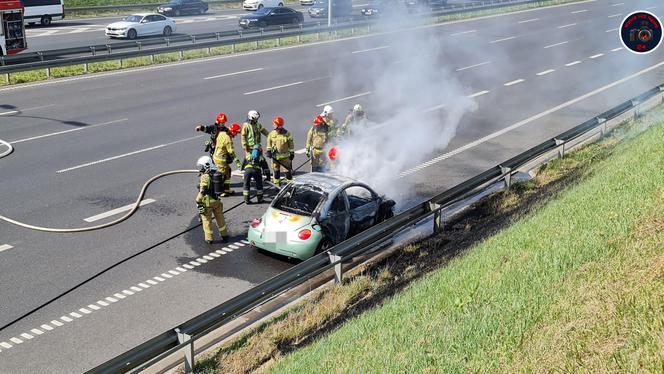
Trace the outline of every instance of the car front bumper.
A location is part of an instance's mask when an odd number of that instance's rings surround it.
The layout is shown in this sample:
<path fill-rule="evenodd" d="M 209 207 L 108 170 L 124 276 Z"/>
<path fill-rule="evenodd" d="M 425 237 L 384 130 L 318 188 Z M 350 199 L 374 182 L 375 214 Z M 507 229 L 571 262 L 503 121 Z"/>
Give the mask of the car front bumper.
<path fill-rule="evenodd" d="M 300 0 L 300 4 L 303 5 L 312 5 L 314 4 L 314 0 Z"/>
<path fill-rule="evenodd" d="M 127 30 L 112 30 L 106 29 L 105 32 L 106 36 L 111 37 L 123 38 L 127 37 Z"/>
<path fill-rule="evenodd" d="M 279 233 L 262 231 L 263 226 L 261 225 L 256 228 L 249 228 L 247 240 L 254 246 L 260 249 L 287 257 L 303 260 L 310 258 L 314 254 L 316 249 L 322 238 L 321 234 L 315 230 L 311 230 L 312 234 L 310 238 L 306 240 L 300 240 L 295 232 L 283 232 Z"/>

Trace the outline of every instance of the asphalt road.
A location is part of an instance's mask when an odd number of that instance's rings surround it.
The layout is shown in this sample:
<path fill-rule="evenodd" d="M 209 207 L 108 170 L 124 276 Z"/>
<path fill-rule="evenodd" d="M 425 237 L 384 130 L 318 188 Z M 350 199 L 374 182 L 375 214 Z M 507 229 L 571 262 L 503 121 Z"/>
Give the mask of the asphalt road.
<path fill-rule="evenodd" d="M 331 101 L 340 115 L 357 102 L 364 104 L 370 117 L 379 122 L 390 120 L 397 108 L 385 108 L 384 99 L 374 97 L 389 80 L 379 72 L 407 71 L 417 76 L 416 68 L 444 72 L 459 83 L 459 90 L 477 103 L 477 111 L 464 114 L 447 147 L 428 151 L 425 159 L 416 159 L 393 172 L 404 195 L 398 200 L 401 208 L 462 181 L 510 157 L 664 81 L 664 49 L 639 57 L 622 48 L 615 29 L 630 10 L 663 11 L 656 0 L 626 2 L 598 0 L 385 34 L 75 78 L 0 89 L 0 138 L 14 143 L 16 152 L 0 161 L 0 214 L 40 226 L 78 227 L 92 224 L 83 220 L 131 203 L 147 178 L 167 170 L 192 168 L 205 138 L 192 131 L 195 123 L 209 123 L 216 113 L 223 110 L 233 122 L 241 122 L 248 109 L 259 109 L 264 125 L 275 115 L 283 115 L 299 149 L 313 115 Z M 0 364 L 6 373 L 67 373 L 84 371 L 218 304 L 289 267 L 289 263 L 254 252 L 241 244 L 249 221 L 263 213 L 265 206 L 241 206 L 226 215 L 235 247 L 204 244 L 200 227 L 177 235 L 198 223 L 193 206 L 195 175 L 172 176 L 158 182 L 146 197 L 154 200 L 126 222 L 109 229 L 81 234 L 50 234 L 31 231 L 0 223 L 0 327 L 121 260 L 150 249 L 110 270 L 0 332 Z M 395 137 L 417 138 L 421 122 L 441 120 L 449 109 L 432 109 L 392 130 Z M 431 38 L 428 47 L 404 53 L 397 41 L 405 34 Z M 420 64 L 427 52 L 440 47 L 433 69 Z M 425 103 L 446 105 L 445 95 Z M 234 205 L 240 198 L 224 199 L 225 208 Z M 387 157 L 400 149 L 379 149 Z M 294 162 L 299 165 L 305 158 L 299 154 Z M 93 223 L 106 222 L 119 216 L 115 215 Z"/>

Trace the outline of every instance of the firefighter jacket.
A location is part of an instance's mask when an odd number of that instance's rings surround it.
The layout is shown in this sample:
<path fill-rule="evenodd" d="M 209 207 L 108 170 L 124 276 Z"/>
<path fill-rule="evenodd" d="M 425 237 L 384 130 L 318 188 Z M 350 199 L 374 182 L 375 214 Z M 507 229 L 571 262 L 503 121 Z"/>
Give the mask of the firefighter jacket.
<path fill-rule="evenodd" d="M 330 115 L 323 117 L 326 125 L 329 127 L 328 130 L 328 136 L 332 137 L 336 136 L 340 129 L 338 127 L 338 123 L 336 119 L 330 114 Z"/>
<path fill-rule="evenodd" d="M 213 185 L 211 173 L 206 172 L 201 174 L 199 178 L 198 193 L 195 201 L 199 204 L 204 205 L 207 209 L 213 203 L 217 200 L 216 195 L 214 191 L 214 185 Z"/>
<path fill-rule="evenodd" d="M 254 124 L 250 122 L 245 122 L 242 127 L 241 134 L 241 144 L 245 152 L 247 153 L 251 152 L 252 149 L 255 144 L 261 144 L 261 134 L 266 136 L 269 134 L 268 130 L 263 127 L 259 121 Z"/>
<path fill-rule="evenodd" d="M 236 157 L 232 140 L 231 136 L 226 132 L 223 131 L 218 134 L 216 144 L 215 150 L 213 156 L 213 161 L 217 164 L 223 163 L 229 165 Z"/>
<path fill-rule="evenodd" d="M 294 143 L 292 135 L 286 130 L 282 128 L 271 131 L 267 137 L 267 146 L 266 148 L 272 152 L 272 157 L 277 160 L 287 159 L 293 151 L 294 153 Z"/>
<path fill-rule="evenodd" d="M 314 153 L 322 153 L 323 149 L 330 138 L 330 127 L 325 124 L 321 124 L 323 125 L 312 126 L 308 132 L 306 142 L 305 149 L 312 149 Z"/>
<path fill-rule="evenodd" d="M 251 153 L 248 153 L 245 157 L 242 163 L 241 170 L 246 170 L 244 169 L 252 168 L 259 171 L 261 170 L 263 165 L 266 165 L 266 161 L 261 152 L 258 157 L 253 159 L 252 160 Z"/>

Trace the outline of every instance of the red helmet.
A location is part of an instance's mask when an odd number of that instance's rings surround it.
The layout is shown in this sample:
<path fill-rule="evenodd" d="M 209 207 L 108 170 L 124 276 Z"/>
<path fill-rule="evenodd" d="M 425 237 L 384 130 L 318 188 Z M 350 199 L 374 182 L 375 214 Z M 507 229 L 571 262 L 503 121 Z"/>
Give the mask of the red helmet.
<path fill-rule="evenodd" d="M 216 123 L 219 124 L 226 123 L 227 121 L 227 116 L 223 113 L 219 113 L 216 118 Z"/>
<path fill-rule="evenodd" d="M 314 118 L 313 123 L 315 125 L 320 125 L 325 123 L 325 121 L 322 116 L 318 115 Z"/>
<path fill-rule="evenodd" d="M 274 117 L 273 120 L 272 120 L 275 125 L 277 125 L 277 127 L 283 127 L 284 125 L 284 119 L 282 117 L 276 116 L 278 117 Z"/>
<path fill-rule="evenodd" d="M 233 137 L 241 132 L 241 128 L 239 124 L 235 123 L 234 123 L 230 125 L 229 130 L 229 132 Z"/>
<path fill-rule="evenodd" d="M 332 147 L 328 152 L 328 156 L 330 160 L 335 161 L 337 157 L 337 152 L 336 147 Z"/>

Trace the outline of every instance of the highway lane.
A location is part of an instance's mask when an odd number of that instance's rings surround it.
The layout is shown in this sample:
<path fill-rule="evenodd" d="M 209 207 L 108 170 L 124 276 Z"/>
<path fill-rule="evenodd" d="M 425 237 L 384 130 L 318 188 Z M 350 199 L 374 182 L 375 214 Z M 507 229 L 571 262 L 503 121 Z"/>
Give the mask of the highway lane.
<path fill-rule="evenodd" d="M 189 143 L 183 142 L 173 146 L 98 165 L 94 167 L 77 169 L 81 174 L 52 175 L 47 172 L 63 166 L 68 167 L 93 159 L 100 159 L 138 149 L 147 145 L 158 144 L 191 136 L 190 127 L 180 124 L 192 122 L 191 116 L 205 117 L 201 113 L 215 112 L 219 105 L 221 91 L 226 104 L 234 108 L 240 106 L 246 108 L 249 102 L 260 102 L 263 113 L 275 113 L 282 105 L 288 108 L 287 114 L 294 122 L 291 129 L 296 130 L 297 143 L 302 144 L 302 134 L 316 104 L 333 99 L 325 88 L 330 82 L 321 85 L 303 85 L 277 91 L 261 93 L 259 99 L 247 100 L 245 93 L 295 81 L 291 79 L 315 78 L 321 76 L 320 60 L 311 60 L 314 69 L 306 69 L 301 65 L 289 65 L 284 62 L 283 70 L 294 69 L 301 73 L 291 76 L 258 74 L 250 79 L 245 76 L 228 77 L 207 86 L 199 82 L 208 76 L 239 69 L 256 60 L 256 56 L 271 56 L 270 63 L 287 61 L 280 54 L 287 55 L 283 51 L 250 55 L 240 58 L 220 59 L 204 63 L 197 63 L 195 69 L 187 69 L 184 65 L 171 70 L 180 72 L 179 78 L 169 75 L 170 81 L 159 80 L 159 87 L 181 87 L 180 92 L 188 92 L 193 100 L 187 100 L 185 111 L 177 106 L 177 100 L 168 100 L 166 94 L 159 95 L 155 89 L 147 84 L 138 85 L 143 90 L 135 96 L 129 95 L 124 101 L 118 97 L 117 88 L 136 82 L 137 73 L 124 73 L 112 78 L 96 78 L 92 80 L 82 80 L 57 86 L 63 93 L 61 101 L 54 100 L 59 107 L 35 109 L 46 113 L 25 112 L 33 117 L 55 117 L 89 123 L 96 123 L 94 103 L 105 102 L 102 113 L 112 113 L 115 105 L 126 108 L 123 113 L 129 118 L 126 122 L 133 121 L 129 127 L 122 123 L 114 124 L 112 130 L 105 131 L 103 126 L 65 134 L 67 138 L 58 138 L 56 142 L 31 145 L 27 141 L 21 155 L 27 156 L 18 158 L 18 153 L 3 161 L 3 173 L 17 178 L 16 185 L 11 185 L 3 178 L 1 183 L 3 195 L 23 190 L 38 199 L 34 213 L 23 212 L 19 203 L 9 210 L 13 213 L 22 214 L 27 218 L 37 218 L 56 223 L 60 221 L 64 224 L 76 223 L 76 218 L 87 217 L 106 208 L 110 209 L 110 203 L 128 203 L 133 197 L 132 192 L 139 187 L 142 180 L 160 170 L 189 166 L 196 156 L 197 139 Z M 545 42 L 555 44 L 575 33 L 567 28 L 558 30 L 557 25 L 549 25 L 539 34 L 528 33 L 527 39 L 522 41 L 513 40 L 514 44 L 485 50 L 476 54 L 459 54 L 454 61 L 454 52 L 445 61 L 459 69 L 479 64 L 491 57 L 491 63 L 459 71 L 461 78 L 468 86 L 468 94 L 489 90 L 490 92 L 477 97 L 480 106 L 479 111 L 465 119 L 449 149 L 468 143 L 480 137 L 609 83 L 661 60 L 661 52 L 642 60 L 623 51 L 609 52 L 618 47 L 602 28 L 584 32 L 593 38 L 593 43 L 577 45 L 568 42 L 555 52 L 551 47 L 544 50 Z M 21 292 L 26 287 L 37 294 L 43 291 L 42 299 L 49 293 L 41 289 L 50 284 L 50 293 L 71 284 L 110 261 L 133 251 L 124 247 L 123 243 L 134 244 L 137 248 L 148 243 L 143 236 L 147 233 L 167 233 L 175 227 L 183 227 L 191 223 L 190 202 L 192 191 L 186 181 L 191 179 L 185 177 L 163 185 L 156 191 L 156 204 L 166 198 L 167 204 L 155 205 L 144 213 L 148 222 L 137 224 L 135 220 L 111 233 L 100 233 L 79 238 L 72 236 L 53 237 L 46 235 L 42 236 L 2 227 L 2 237 L 10 238 L 15 247 L 2 253 L 7 278 L 3 278 L 3 284 L 11 284 L 12 295 L 6 295 L 13 301 L 21 301 Z M 512 133 L 451 159 L 438 167 L 431 167 L 412 175 L 415 186 L 423 195 L 442 186 L 448 186 L 469 176 L 474 170 L 499 161 L 519 150 L 523 150 L 535 142 L 576 124 L 621 99 L 630 97 L 657 82 L 656 77 L 647 74 L 636 82 L 615 90 L 570 107 L 572 115 L 562 117 L 557 113 L 547 122 L 547 126 L 540 126 L 541 120 L 520 128 L 520 134 Z M 112 322 L 106 325 L 108 318 L 137 329 L 129 340 L 134 339 L 134 343 L 164 329 L 159 323 L 146 327 L 141 324 L 129 322 L 127 316 L 148 314 L 160 320 L 166 327 L 178 322 L 178 318 L 204 310 L 208 302 L 222 300 L 230 294 L 251 282 L 241 278 L 250 272 L 245 271 L 228 282 L 224 281 L 224 287 L 214 287 L 219 284 L 218 278 L 208 276 L 216 272 L 201 266 L 201 276 L 191 273 L 186 274 L 189 280 L 163 284 L 173 288 L 172 293 L 155 293 L 151 290 L 144 290 L 140 297 L 129 297 L 130 304 L 112 306 L 121 308 L 122 312 L 114 310 L 113 317 L 104 312 L 94 313 L 76 321 L 79 331 L 117 331 Z M 145 280 L 151 274 L 156 274 L 181 264 L 181 257 L 189 258 L 207 251 L 200 244 L 200 230 L 194 230 L 188 238 L 179 239 L 141 257 L 90 285 L 16 326 L 7 335 L 0 333 L 0 340 L 19 334 L 30 326 L 38 326 L 76 306 L 84 306 L 100 297 Z M 505 28 L 503 23 L 490 19 L 441 27 L 446 37 L 459 32 L 477 29 L 477 41 L 486 41 L 487 37 L 505 37 L 505 31 L 519 31 L 517 22 Z M 340 50 L 339 45 L 352 44 L 343 49 L 357 52 L 370 46 L 356 42 L 330 43 L 291 50 L 290 55 L 301 53 L 306 57 L 322 55 Z M 35 136 L 44 124 L 25 119 L 13 118 L 7 123 L 13 136 Z M 97 345 L 101 350 L 108 344 L 90 341 L 90 337 L 82 338 L 80 334 L 70 334 L 71 330 L 58 329 L 28 343 L 48 342 L 65 336 L 73 341 L 77 337 L 89 347 Z M 43 170 L 39 169 L 34 174 L 38 179 L 48 181 L 51 191 L 39 189 L 39 185 L 30 185 L 29 178 L 20 177 L 22 170 L 43 165 Z M 32 105 L 45 101 L 39 92 L 22 89 L 11 91 L 14 98 L 25 90 L 33 98 L 16 101 Z M 71 97 L 76 92 L 89 93 L 77 109 L 83 108 L 90 111 L 79 116 L 71 114 L 76 101 Z M 515 64 L 514 69 L 502 69 L 481 74 L 484 70 L 501 61 L 496 55 Z M 233 267 L 263 258 L 250 253 L 239 252 L 238 262 Z M 237 215 L 229 215 L 231 219 L 246 220 L 259 212 L 260 207 L 251 207 L 252 212 L 243 211 Z M 542 14 L 558 15 L 565 20 L 564 8 L 555 8 L 545 11 L 531 12 L 523 15 Z M 374 59 L 369 58 L 371 53 L 379 54 L 388 51 L 384 49 L 350 55 L 373 63 Z M 164 69 L 156 69 L 139 76 L 158 80 Z M 19 344 L 11 348 L 16 361 L 25 356 L 16 353 L 26 349 Z M 371 88 L 370 82 L 367 86 L 349 87 L 348 95 Z M 177 295 L 179 302 L 163 304 L 163 296 Z M 373 47 L 384 45 L 385 41 L 378 38 L 364 38 L 371 41 Z M 603 16 L 609 17 L 597 3 L 595 8 L 583 4 L 592 11 L 597 10 Z M 605 67 L 613 73 L 609 76 L 602 75 L 597 66 Z M 33 239 L 42 245 L 48 243 L 52 248 L 41 248 L 30 243 Z M 14 314 L 21 308 L 13 302 L 8 314 Z M 66 125 L 56 123 L 53 131 L 69 129 Z M 563 62 L 584 61 L 565 69 Z M 232 118 L 239 118 L 246 109 L 237 109 Z M 524 78 L 523 82 L 508 86 L 503 84 Z M 56 250 L 60 259 L 51 259 L 48 255 Z M 145 106 L 138 105 L 137 97 L 148 101 Z M 125 340 L 116 349 L 133 345 Z M 35 274 L 46 274 L 55 273 L 52 277 L 36 277 Z M 337 104 L 337 108 L 351 105 L 351 101 Z M 597 24 L 604 25 L 607 21 L 597 16 Z M 552 69 L 557 71 L 540 76 L 536 74 Z M 61 358 L 53 361 L 60 362 L 66 368 L 67 360 Z M 34 261 L 35 258 L 49 258 L 49 262 Z M 204 301 L 200 301 L 200 294 L 211 295 Z M 601 51 L 606 55 L 592 59 L 588 58 L 597 55 Z M 538 103 L 525 99 L 535 95 Z M 151 101 L 162 104 L 157 111 Z M 369 112 L 375 118 L 380 118 L 382 114 Z M 89 199 L 89 195 L 97 195 L 100 200 Z M 362 103 L 369 103 L 368 96 L 361 99 Z M 151 305 L 162 305 L 156 312 Z M 524 100 L 533 105 L 524 108 Z M 219 72 L 221 65 L 230 69 Z M 115 173 L 123 172 L 122 181 Z M 186 292 L 200 287 L 200 292 Z M 28 271 L 23 267 L 27 263 L 31 264 Z M 95 243 L 92 249 L 84 243 Z M 46 155 L 53 155 L 51 159 L 43 160 Z M 221 275 L 230 270 L 222 268 Z M 301 108 L 293 109 L 297 104 L 301 104 Z M 32 303 L 39 301 L 39 297 L 35 297 Z M 625 66 L 625 61 L 629 61 L 631 66 Z M 100 93 L 96 98 L 90 93 Z M 10 138 L 1 133 L 0 138 Z M 164 214 L 155 219 L 154 214 Z M 91 354 L 90 363 L 96 359 Z M 340 61 L 349 57 L 339 56 Z M 315 53 L 307 52 L 315 47 Z M 533 54 L 533 50 L 545 51 Z M 113 238 L 119 234 L 123 239 Z M 126 281 L 124 286 L 118 280 Z M 517 21 L 516 15 L 510 17 Z M 200 80 L 195 82 L 194 75 Z M 49 356 L 55 358 L 55 352 Z M 290 57 L 289 61 L 298 60 Z M 62 214 L 67 209 L 67 215 Z M 112 352 L 105 352 L 110 356 Z"/>

